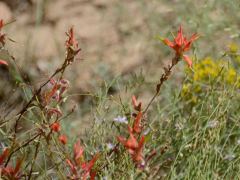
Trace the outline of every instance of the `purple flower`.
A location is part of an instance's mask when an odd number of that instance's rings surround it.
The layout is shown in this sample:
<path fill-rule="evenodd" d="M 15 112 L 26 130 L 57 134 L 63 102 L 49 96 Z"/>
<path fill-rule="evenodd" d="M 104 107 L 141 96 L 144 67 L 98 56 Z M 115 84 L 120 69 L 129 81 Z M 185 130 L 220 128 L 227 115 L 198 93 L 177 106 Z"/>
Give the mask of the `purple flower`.
<path fill-rule="evenodd" d="M 116 122 L 128 124 L 127 118 L 125 116 L 121 117 L 122 116 L 118 116 L 112 120 Z"/>
<path fill-rule="evenodd" d="M 145 136 L 148 135 L 151 130 L 149 129 L 151 128 L 147 128 L 143 133 Z"/>
<path fill-rule="evenodd" d="M 106 144 L 108 149 L 111 150 L 115 147 L 115 145 L 111 143 L 108 143 Z"/>

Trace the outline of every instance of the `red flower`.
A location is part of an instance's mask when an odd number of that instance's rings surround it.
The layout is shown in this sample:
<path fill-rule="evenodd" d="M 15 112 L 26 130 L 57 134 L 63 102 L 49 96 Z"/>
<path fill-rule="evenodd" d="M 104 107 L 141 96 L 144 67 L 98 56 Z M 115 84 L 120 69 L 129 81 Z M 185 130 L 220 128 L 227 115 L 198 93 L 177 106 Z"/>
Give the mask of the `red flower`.
<path fill-rule="evenodd" d="M 174 42 L 171 42 L 171 41 L 167 39 L 163 39 L 163 42 L 168 46 L 175 50 L 176 56 L 177 57 L 183 57 L 183 58 L 188 64 L 190 68 L 192 66 L 192 62 L 190 58 L 186 55 L 183 55 L 184 52 L 188 51 L 191 47 L 192 43 L 199 38 L 199 34 L 198 36 L 196 33 L 191 36 L 189 40 L 183 35 L 182 27 L 180 25 L 178 32 L 177 37 L 175 37 Z"/>
<path fill-rule="evenodd" d="M 2 64 L 8 66 L 8 63 L 5 61 L 0 59 L 0 66 Z"/>
<path fill-rule="evenodd" d="M 19 180 L 21 179 L 21 175 L 20 168 L 22 164 L 23 161 L 21 160 L 17 160 L 17 162 L 15 168 L 9 166 L 5 167 L 2 169 L 2 173 L 3 175 L 8 177 L 9 179 L 14 180 Z"/>
<path fill-rule="evenodd" d="M 44 101 L 46 105 L 50 103 L 51 103 L 51 99 L 53 99 L 57 101 L 58 102 L 63 99 L 63 95 L 66 90 L 68 89 L 69 85 L 69 81 L 65 79 L 61 79 L 58 81 L 53 80 L 55 79 L 50 79 L 49 84 L 51 87 L 49 91 L 45 92 L 44 97 Z"/>
<path fill-rule="evenodd" d="M 58 122 L 53 123 L 50 127 L 51 129 L 51 130 L 55 132 L 59 132 L 61 129 L 60 123 Z"/>
<path fill-rule="evenodd" d="M 133 128 L 133 132 L 137 133 L 141 133 L 142 129 L 141 124 L 142 112 L 138 112 L 137 116 L 134 121 Z"/>
<path fill-rule="evenodd" d="M 97 173 L 95 172 L 97 171 L 91 171 L 90 174 L 90 180 L 94 180 Z"/>
<path fill-rule="evenodd" d="M 58 138 L 61 143 L 65 145 L 67 142 L 67 136 L 65 135 L 60 135 L 59 138 Z"/>
<path fill-rule="evenodd" d="M 144 144 L 145 138 L 143 135 L 138 143 L 138 147 L 133 151 L 132 156 L 133 161 L 137 163 L 140 163 L 144 161 L 142 152 Z"/>
<path fill-rule="evenodd" d="M 118 138 L 117 136 L 118 141 L 123 144 L 126 149 L 127 149 L 131 156 L 133 161 L 137 164 L 138 164 L 144 161 L 142 152 L 144 144 L 145 138 L 146 137 L 142 136 L 139 142 L 137 140 L 132 133 L 131 129 L 132 128 L 128 127 L 129 128 L 129 132 L 130 136 L 128 140 L 127 140 L 124 138 L 119 136 Z"/>
<path fill-rule="evenodd" d="M 80 145 L 80 141 L 76 141 L 78 142 L 74 144 L 74 160 L 76 164 L 79 164 L 84 160 L 83 155 L 84 150 L 82 146 Z"/>
<path fill-rule="evenodd" d="M 84 151 L 83 147 L 80 146 L 80 141 L 76 141 L 78 142 L 74 144 L 74 161 L 69 160 L 71 159 L 66 159 L 67 164 L 69 165 L 72 172 L 71 178 L 74 179 L 81 179 L 85 180 L 89 175 L 91 180 L 95 180 L 94 179 L 96 175 L 96 172 L 92 170 L 93 167 L 95 163 L 99 157 L 99 154 L 96 154 L 90 161 L 86 162 L 84 161 L 83 152 Z M 79 168 L 83 169 L 82 170 L 82 171 L 80 178 L 77 169 Z"/>
<path fill-rule="evenodd" d="M 127 140 L 124 138 L 120 136 L 117 137 L 118 141 L 124 145 L 127 149 L 131 151 L 132 150 L 136 149 L 138 147 L 138 143 L 137 140 L 133 134 L 132 129 L 132 128 L 128 126 L 129 136 L 129 138 Z"/>
<path fill-rule="evenodd" d="M 0 156 L 0 165 L 2 165 L 5 159 L 6 159 L 9 154 L 9 150 L 7 147 Z"/>
<path fill-rule="evenodd" d="M 4 24 L 3 20 L 1 18 L 0 23 L 0 42 L 4 47 L 5 43 L 5 37 L 6 35 L 1 33 L 1 29 L 3 28 Z"/>
<path fill-rule="evenodd" d="M 73 29 L 73 27 L 71 27 L 67 33 L 66 33 L 68 37 L 67 41 L 66 42 L 66 47 L 68 48 L 73 47 L 77 49 L 78 49 L 78 42 L 76 41 Z"/>
<path fill-rule="evenodd" d="M 89 178 L 94 179 L 96 175 L 96 172 L 92 171 L 92 169 L 95 163 L 99 157 L 99 154 L 97 154 L 88 162 L 82 163 L 82 164 L 81 166 L 84 172 L 83 177 L 83 179 L 86 179 L 89 174 L 90 176 L 91 177 Z"/>
<path fill-rule="evenodd" d="M 133 94 L 132 98 L 132 102 L 133 106 L 136 111 L 141 111 L 141 108 L 142 104 L 140 101 L 138 104 L 136 98 Z"/>
<path fill-rule="evenodd" d="M 117 137 L 118 141 L 124 145 L 124 146 L 128 151 L 131 155 L 132 158 L 135 163 L 139 163 L 143 161 L 143 156 L 142 151 L 144 143 L 144 137 L 143 135 L 138 143 L 137 139 L 134 136 L 132 132 L 130 127 L 127 128 L 129 128 L 129 132 L 130 136 L 128 140 L 127 140 L 124 138 L 120 136 Z"/>

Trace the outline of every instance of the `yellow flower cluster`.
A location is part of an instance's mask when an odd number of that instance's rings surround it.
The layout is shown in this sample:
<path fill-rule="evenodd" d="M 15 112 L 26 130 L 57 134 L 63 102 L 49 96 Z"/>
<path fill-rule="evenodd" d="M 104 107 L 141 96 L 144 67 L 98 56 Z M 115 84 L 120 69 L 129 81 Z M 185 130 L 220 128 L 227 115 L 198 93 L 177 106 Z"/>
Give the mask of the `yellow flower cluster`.
<path fill-rule="evenodd" d="M 207 57 L 194 65 L 193 68 L 194 73 L 189 74 L 189 70 L 188 73 L 192 79 L 193 82 L 198 82 L 206 84 L 210 83 L 217 80 L 217 78 L 219 78 L 223 81 L 220 82 L 227 84 L 225 85 L 236 85 L 240 87 L 240 85 L 238 81 L 239 79 L 237 72 L 237 70 L 235 69 L 230 61 L 219 60 L 215 60 L 209 57 Z"/>
<path fill-rule="evenodd" d="M 228 53 L 231 58 L 236 65 L 240 66 L 240 50 L 239 46 L 235 43 L 231 43 L 229 46 L 229 53 Z"/>
<path fill-rule="evenodd" d="M 240 56 L 238 53 L 239 49 L 237 45 L 232 43 L 229 47 L 229 56 L 231 60 L 230 61 L 226 60 L 221 60 L 223 59 L 216 60 L 210 57 L 207 57 L 194 63 L 193 68 L 192 70 L 187 69 L 186 72 L 189 78 L 183 85 L 181 93 L 181 96 L 183 99 L 195 104 L 200 99 L 201 95 L 204 95 L 204 93 L 208 87 L 213 84 L 217 84 L 221 85 L 234 87 L 236 88 L 240 88 L 240 76 L 238 75 L 238 71 L 240 68 L 236 68 L 239 67 L 240 63 Z"/>

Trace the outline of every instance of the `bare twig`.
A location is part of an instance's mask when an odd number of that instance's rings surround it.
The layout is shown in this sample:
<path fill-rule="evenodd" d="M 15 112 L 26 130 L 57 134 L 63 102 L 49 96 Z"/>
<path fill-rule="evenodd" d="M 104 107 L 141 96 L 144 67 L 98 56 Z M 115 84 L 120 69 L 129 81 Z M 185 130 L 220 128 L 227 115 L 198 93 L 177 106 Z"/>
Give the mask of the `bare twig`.
<path fill-rule="evenodd" d="M 161 76 L 160 78 L 160 82 L 156 85 L 156 92 L 151 99 L 143 112 L 144 115 L 148 110 L 150 106 L 158 95 L 159 95 L 161 88 L 164 82 L 167 81 L 171 74 L 173 68 L 179 61 L 180 60 L 178 56 L 175 56 L 172 60 L 172 61 L 171 65 L 169 65 L 166 67 L 164 67 L 164 72 Z"/>

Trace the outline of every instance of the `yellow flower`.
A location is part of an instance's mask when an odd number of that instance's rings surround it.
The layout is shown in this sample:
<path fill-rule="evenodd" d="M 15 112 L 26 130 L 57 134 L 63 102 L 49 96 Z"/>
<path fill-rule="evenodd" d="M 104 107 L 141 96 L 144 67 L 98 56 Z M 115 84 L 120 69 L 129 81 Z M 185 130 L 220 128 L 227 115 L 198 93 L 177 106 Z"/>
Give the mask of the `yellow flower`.
<path fill-rule="evenodd" d="M 236 43 L 232 43 L 229 45 L 229 49 L 231 53 L 237 53 L 238 49 L 238 45 Z"/>
<path fill-rule="evenodd" d="M 225 85 L 231 86 L 235 86 L 240 89 L 240 78 L 237 71 L 232 64 L 225 60 L 216 60 L 210 57 L 207 57 L 193 64 L 193 72 L 187 69 L 185 73 L 189 76 L 190 80 L 183 84 L 182 90 L 181 92 L 181 96 L 185 101 L 193 103 L 193 104 L 200 100 L 204 92 L 204 87 L 209 85 L 212 81 L 219 80 L 215 83 L 219 83 Z M 235 46 L 232 45 L 232 52 L 233 50 L 237 50 Z M 239 58 L 239 63 L 240 61 L 240 55 Z"/>
<path fill-rule="evenodd" d="M 229 68 L 226 73 L 225 78 L 227 83 L 231 85 L 234 85 L 235 81 L 236 83 L 237 77 L 237 73 L 235 69 L 231 68 Z"/>

